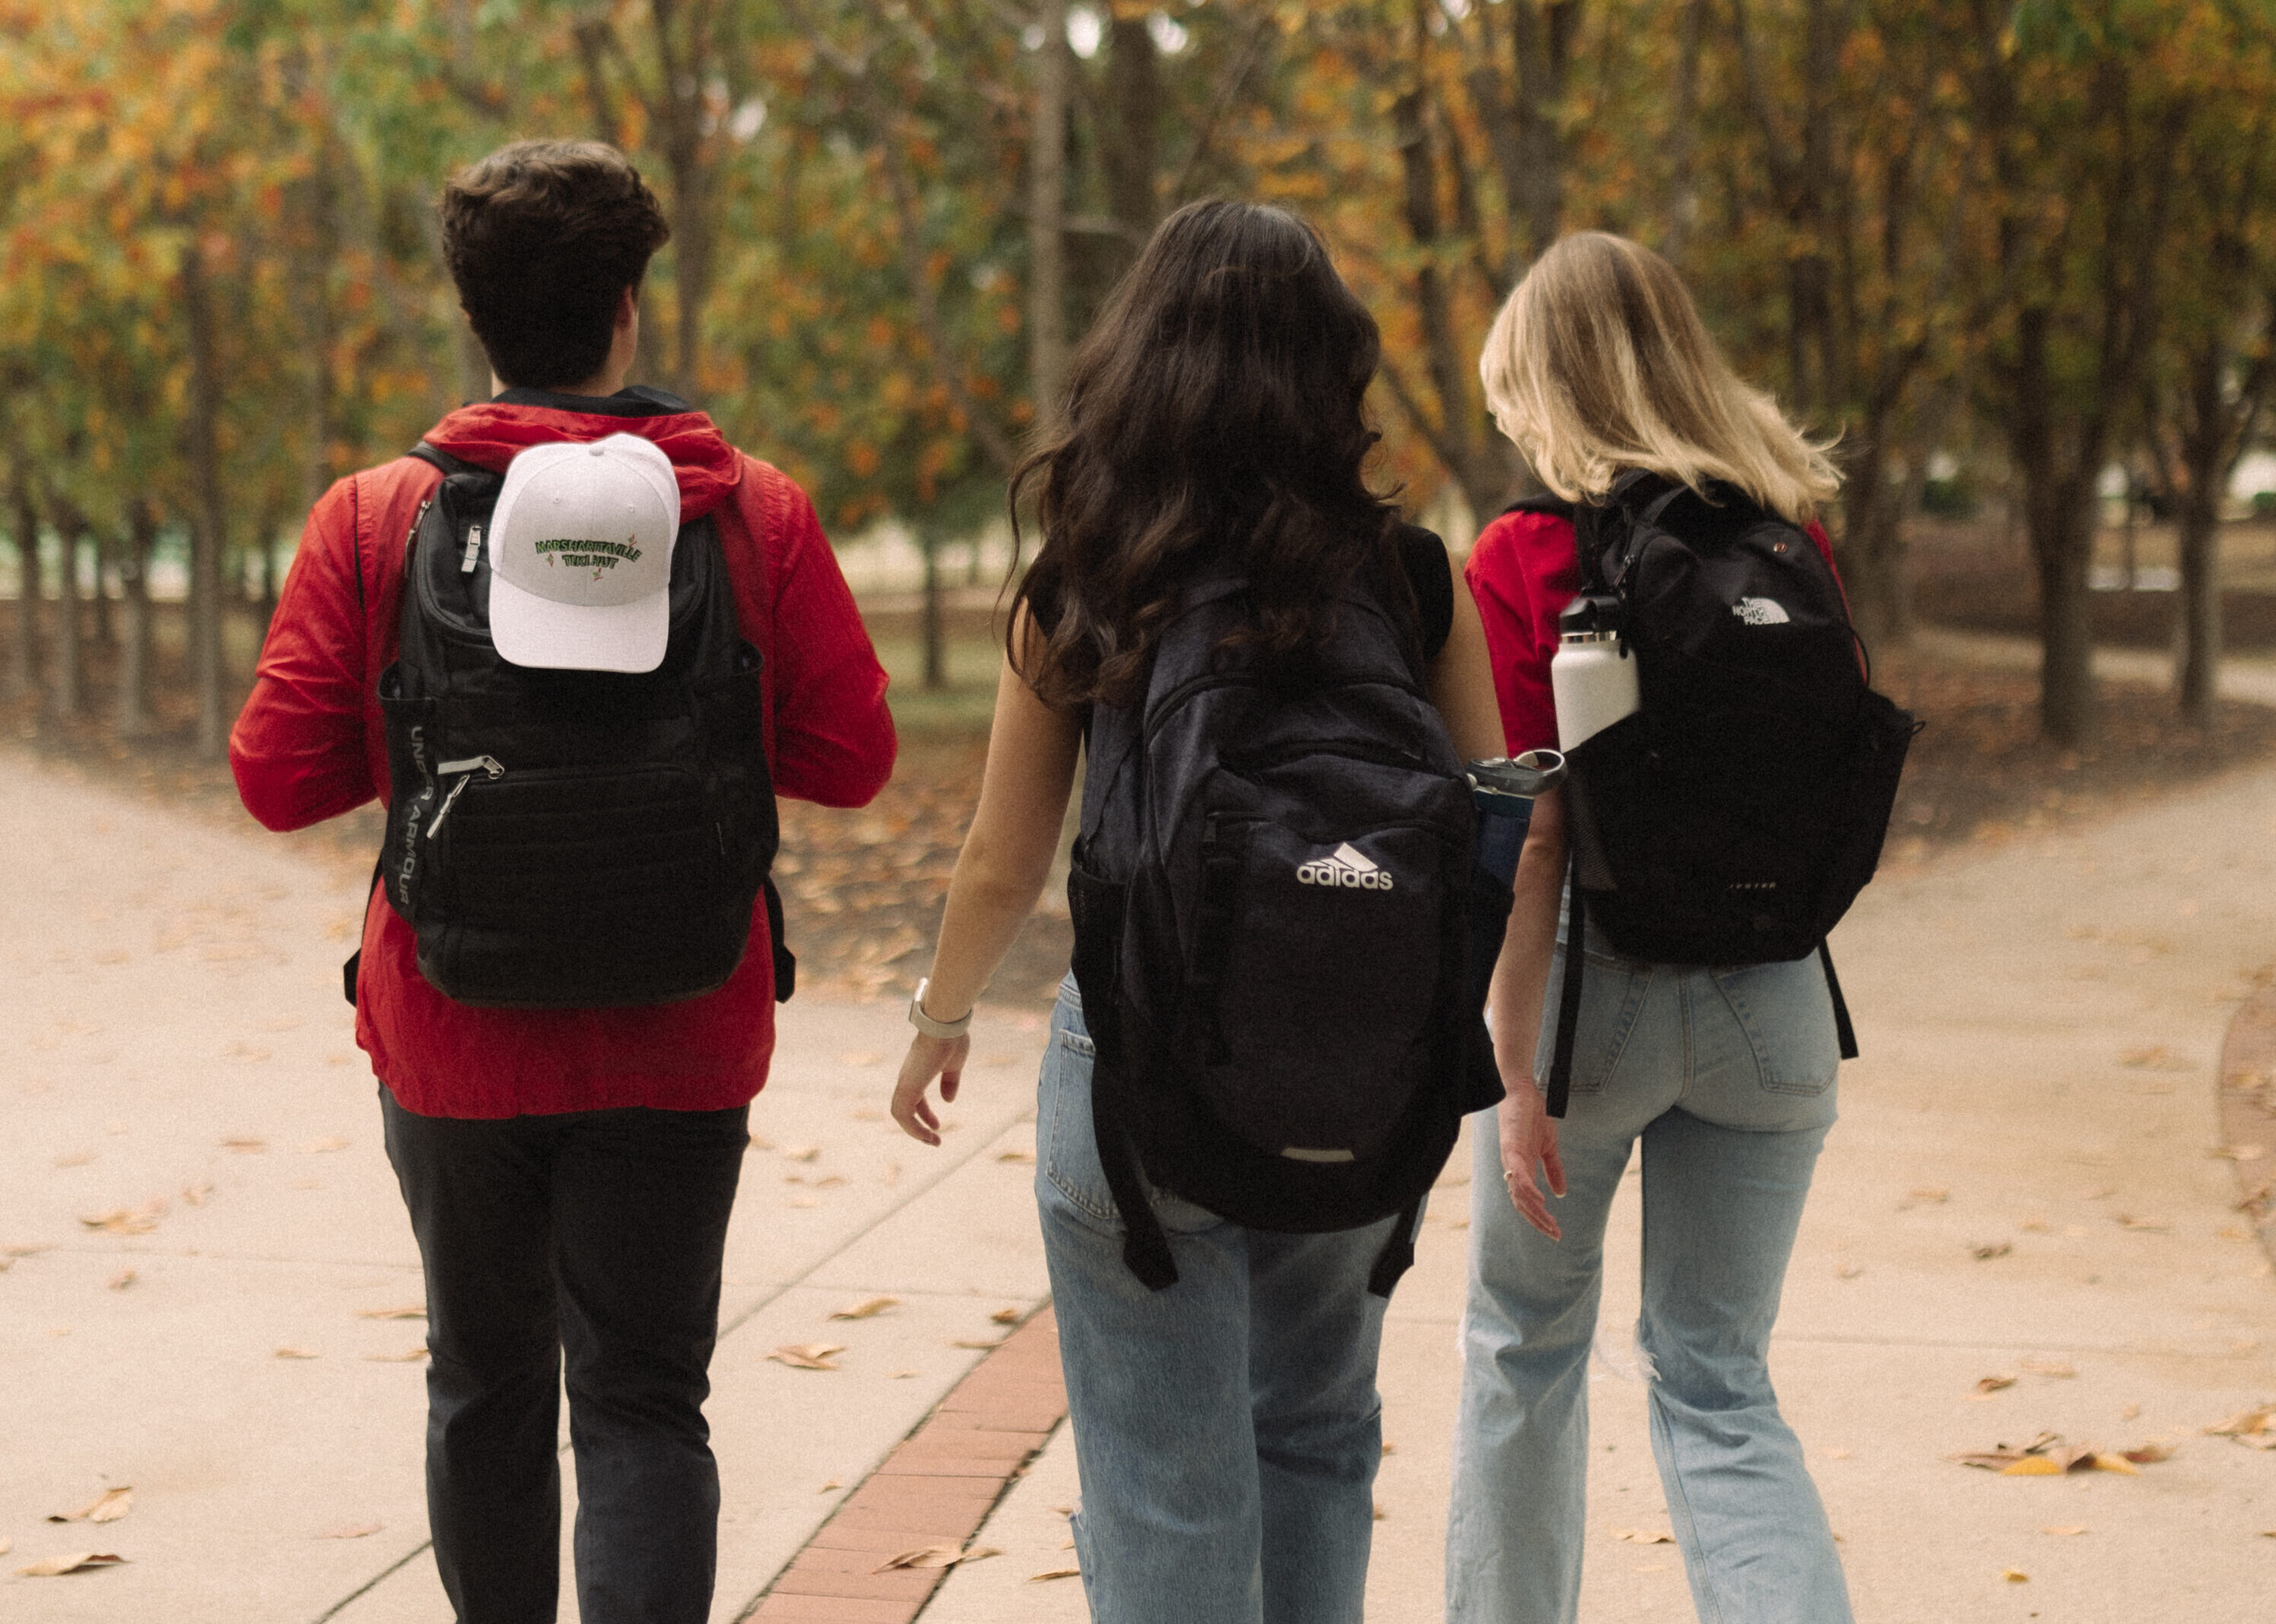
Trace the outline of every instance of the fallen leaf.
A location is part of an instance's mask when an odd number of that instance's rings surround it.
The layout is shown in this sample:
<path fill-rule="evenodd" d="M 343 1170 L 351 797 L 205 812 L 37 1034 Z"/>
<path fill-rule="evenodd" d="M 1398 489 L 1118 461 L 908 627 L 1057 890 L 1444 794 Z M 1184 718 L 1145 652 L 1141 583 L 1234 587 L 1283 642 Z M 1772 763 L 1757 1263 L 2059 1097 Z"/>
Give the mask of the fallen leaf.
<path fill-rule="evenodd" d="M 367 1362 L 422 1362 L 429 1357 L 429 1348 L 422 1345 L 397 1353 L 390 1354 L 368 1354 L 362 1357 Z"/>
<path fill-rule="evenodd" d="M 996 1548 L 982 1546 L 964 1547 L 960 1541 L 936 1542 L 904 1552 L 889 1559 L 871 1571 L 878 1573 L 897 1569 L 925 1570 L 946 1568 L 961 1563 L 974 1561 L 1003 1553 Z"/>
<path fill-rule="evenodd" d="M 990 1317 L 991 1322 L 999 1324 L 1009 1325 L 1017 1324 L 1021 1317 L 1022 1312 L 1019 1308 L 1007 1306 L 994 1312 Z"/>
<path fill-rule="evenodd" d="M 265 1138 L 255 1136 L 238 1136 L 224 1139 L 221 1142 L 222 1147 L 241 1153 L 257 1153 L 265 1151 L 268 1147 Z"/>
<path fill-rule="evenodd" d="M 842 1052 L 838 1059 L 841 1065 L 850 1067 L 860 1068 L 880 1064 L 884 1058 L 880 1052 L 865 1051 Z"/>
<path fill-rule="evenodd" d="M 2138 1417 L 2142 1410 L 2142 1406 L 2137 1403 L 2128 1403 L 2122 1408 L 2120 1413 L 2121 1419 L 2129 1421 Z"/>
<path fill-rule="evenodd" d="M 19 1575 L 31 1577 L 57 1576 L 125 1563 L 125 1559 L 115 1553 L 83 1552 L 48 1559 L 19 1567 L 16 1571 Z"/>
<path fill-rule="evenodd" d="M 2041 1528 L 2040 1532 L 2044 1535 L 2060 1537 L 2075 1537 L 2086 1534 L 2090 1530 L 2083 1526 L 2051 1526 Z"/>
<path fill-rule="evenodd" d="M 1032 1165 L 1036 1159 L 1034 1152 L 1024 1150 L 1015 1149 L 1000 1152 L 995 1159 L 1000 1163 Z"/>
<path fill-rule="evenodd" d="M 2010 1583 L 2024 1583 L 2029 1582 L 2029 1575 L 2023 1571 L 2013 1568 L 2002 1569 L 2002 1577 Z"/>
<path fill-rule="evenodd" d="M 51 1248 L 49 1244 L 33 1244 L 29 1245 L 11 1245 L 0 1248 L 0 1256 L 4 1256 L 11 1263 L 19 1258 L 37 1255 Z"/>
<path fill-rule="evenodd" d="M 889 1379 L 905 1379 L 913 1377 L 922 1374 L 920 1370 L 914 1369 L 907 1369 L 889 1372 Z"/>
<path fill-rule="evenodd" d="M 820 1155 L 820 1146 L 806 1145 L 785 1150 L 783 1154 L 786 1159 L 802 1163 L 813 1163 Z"/>
<path fill-rule="evenodd" d="M 348 1149 L 351 1142 L 344 1136 L 332 1135 L 318 1139 L 305 1146 L 306 1153 L 317 1154 L 337 1152 Z"/>
<path fill-rule="evenodd" d="M 353 1522 L 342 1524 L 318 1533 L 314 1537 L 341 1540 L 360 1538 L 382 1530 L 383 1525 L 375 1522 Z"/>
<path fill-rule="evenodd" d="M 2263 1404 L 2242 1410 L 2218 1423 L 2203 1429 L 2206 1435 L 2227 1436 L 2258 1447 L 2276 1446 L 2276 1404 Z M 2259 1442 L 2264 1437 L 2272 1440 L 2267 1445 Z"/>
<path fill-rule="evenodd" d="M 2130 1048 L 2120 1052 L 2120 1064 L 2130 1069 L 2166 1072 L 2184 1072 L 2196 1069 L 2196 1063 L 2176 1054 L 2162 1043 Z"/>
<path fill-rule="evenodd" d="M 155 1219 L 148 1215 L 121 1208 L 90 1216 L 81 1216 L 79 1221 L 87 1228 L 106 1233 L 129 1235 L 152 1233 L 156 1226 Z"/>
<path fill-rule="evenodd" d="M 2012 1252 L 2012 1242 L 2005 1241 L 1971 1244 L 1970 1249 L 1973 1256 L 1979 1261 L 1988 1261 L 2007 1256 Z"/>
<path fill-rule="evenodd" d="M 818 1209 L 822 1204 L 818 1198 L 808 1195 L 798 1195 L 790 1198 L 785 1204 L 793 1208 L 808 1210 Z"/>
<path fill-rule="evenodd" d="M 2000 1476 L 2062 1476 L 2066 1468 L 2046 1455 L 2028 1455 L 2000 1468 Z"/>
<path fill-rule="evenodd" d="M 2090 1464 L 2094 1469 L 2115 1472 L 2129 1475 L 2139 1475 L 2139 1469 L 2126 1454 L 2096 1451 L 2090 1457 Z"/>
<path fill-rule="evenodd" d="M 888 1309 L 898 1305 L 900 1300 L 889 1294 L 872 1297 L 833 1312 L 827 1317 L 830 1320 L 845 1321 L 861 1320 L 875 1317 Z"/>
<path fill-rule="evenodd" d="M 1845 1263 L 1836 1266 L 1835 1273 L 1837 1278 L 1845 1280 L 1856 1279 L 1864 1271 L 1863 1265 L 1853 1263 Z"/>
<path fill-rule="evenodd" d="M 2121 1213 L 2117 1216 L 2117 1222 L 2124 1228 L 2136 1231 L 2164 1232 L 2170 1228 L 2169 1223 L 2162 1219 Z"/>
<path fill-rule="evenodd" d="M 868 1122 L 879 1122 L 887 1119 L 887 1112 L 869 1107 L 861 1107 L 854 1110 L 852 1113 L 854 1119 Z"/>
<path fill-rule="evenodd" d="M 2014 1374 L 1998 1374 L 1983 1377 L 1975 1384 L 1975 1390 L 1978 1394 L 1988 1395 L 2014 1386 L 2019 1378 Z"/>
<path fill-rule="evenodd" d="M 399 1320 L 423 1319 L 427 1317 L 427 1311 L 423 1303 L 356 1310 L 357 1317 L 373 1320 Z"/>
<path fill-rule="evenodd" d="M 2018 1227 L 2028 1233 L 2052 1233 L 2053 1227 L 2048 1220 L 2041 1217 L 2034 1217 L 2022 1220 Z"/>
<path fill-rule="evenodd" d="M 1373 1506 L 1373 1521 L 1383 1521 L 1387 1519 L 1387 1513 L 1380 1501 L 1376 1501 Z"/>
<path fill-rule="evenodd" d="M 1617 1528 L 1610 1530 L 1612 1537 L 1618 1541 L 1643 1545 L 1671 1544 L 1674 1543 L 1672 1532 L 1664 1530 L 1628 1529 Z"/>
<path fill-rule="evenodd" d="M 2152 1464 L 2170 1459 L 2175 1451 L 2172 1446 L 2158 1443 L 2149 1443 L 2120 1453 L 2125 1461 L 2139 1465 Z"/>
<path fill-rule="evenodd" d="M 107 1283 L 108 1288 L 114 1291 L 123 1291 L 133 1286 L 139 1278 L 136 1271 L 129 1267 L 112 1278 Z"/>
<path fill-rule="evenodd" d="M 1916 1202 L 1935 1204 L 1941 1204 L 1948 1202 L 1950 1195 L 1949 1187 L 1916 1187 L 1908 1192 L 1909 1198 Z"/>
<path fill-rule="evenodd" d="M 2020 1367 L 2026 1372 L 2052 1378 L 2075 1378 L 2077 1374 L 2075 1368 L 2066 1362 L 2052 1361 L 2024 1360 Z"/>
<path fill-rule="evenodd" d="M 817 1489 L 816 1493 L 828 1493 L 843 1487 L 840 1480 L 834 1478 L 826 1482 Z"/>
<path fill-rule="evenodd" d="M 1043 1571 L 1030 1575 L 1028 1582 L 1039 1582 L 1079 1577 L 1081 1570 L 1074 1567 Z"/>
<path fill-rule="evenodd" d="M 273 1357 L 282 1360 L 312 1360 L 320 1357 L 319 1354 L 314 1351 L 293 1347 L 279 1347 L 274 1350 Z"/>
<path fill-rule="evenodd" d="M 779 1346 L 764 1357 L 793 1368 L 820 1370 L 835 1370 L 840 1367 L 831 1362 L 831 1356 L 845 1351 L 844 1345 L 819 1343 Z"/>
<path fill-rule="evenodd" d="M 981 1350 L 993 1349 L 1002 1346 L 1003 1339 L 955 1339 L 949 1345 L 960 1349 Z"/>
<path fill-rule="evenodd" d="M 12 1548 L 12 1541 L 5 1536 L 0 1536 L 0 1555 L 4 1555 L 9 1552 Z"/>
<path fill-rule="evenodd" d="M 84 1522 L 94 1523 L 107 1523 L 123 1519 L 132 1508 L 133 1491 L 132 1486 L 121 1486 L 108 1490 L 87 1505 L 72 1513 L 49 1514 L 46 1521 L 57 1523 Z"/>
<path fill-rule="evenodd" d="M 180 1193 L 186 1204 L 200 1208 L 213 1193 L 215 1187 L 208 1180 L 184 1186 Z"/>

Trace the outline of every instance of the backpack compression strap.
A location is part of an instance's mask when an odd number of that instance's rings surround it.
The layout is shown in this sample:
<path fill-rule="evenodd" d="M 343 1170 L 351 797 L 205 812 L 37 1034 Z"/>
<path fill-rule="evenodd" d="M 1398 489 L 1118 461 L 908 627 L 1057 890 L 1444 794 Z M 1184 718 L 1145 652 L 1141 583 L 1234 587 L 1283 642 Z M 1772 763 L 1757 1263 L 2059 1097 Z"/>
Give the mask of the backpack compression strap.
<path fill-rule="evenodd" d="M 1134 1152 L 1119 1116 L 1119 1067 L 1097 1052 L 1095 1039 L 1092 1079 L 1093 1131 L 1104 1177 L 1125 1226 L 1124 1262 L 1148 1289 L 1158 1292 L 1176 1283 L 1180 1277 L 1165 1234 L 1139 1175 Z"/>
<path fill-rule="evenodd" d="M 1817 952 L 1832 1003 L 1837 1034 L 1840 1059 L 1846 1060 L 1858 1059 L 1859 1050 L 1851 1019 L 1832 963 L 1828 942 L 1822 939 Z"/>
<path fill-rule="evenodd" d="M 1576 848 L 1571 861 L 1567 883 L 1567 939 L 1560 981 L 1559 1015 L 1546 1102 L 1547 1113 L 1552 1118 L 1563 1119 L 1567 1109 L 1585 965 L 1585 904 L 1579 886 L 1579 859 Z"/>

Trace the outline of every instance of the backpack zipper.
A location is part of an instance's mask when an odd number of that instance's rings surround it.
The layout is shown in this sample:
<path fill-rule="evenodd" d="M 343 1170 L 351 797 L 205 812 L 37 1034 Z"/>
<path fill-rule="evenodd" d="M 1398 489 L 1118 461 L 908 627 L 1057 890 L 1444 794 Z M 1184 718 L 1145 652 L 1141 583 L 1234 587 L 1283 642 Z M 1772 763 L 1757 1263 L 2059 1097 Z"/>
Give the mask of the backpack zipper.
<path fill-rule="evenodd" d="M 459 781 L 451 789 L 426 831 L 426 839 L 432 840 L 458 799 L 479 770 L 488 780 L 494 781 L 503 777 L 506 770 L 494 756 L 485 755 L 440 763 L 436 770 L 438 778 L 459 777 Z"/>

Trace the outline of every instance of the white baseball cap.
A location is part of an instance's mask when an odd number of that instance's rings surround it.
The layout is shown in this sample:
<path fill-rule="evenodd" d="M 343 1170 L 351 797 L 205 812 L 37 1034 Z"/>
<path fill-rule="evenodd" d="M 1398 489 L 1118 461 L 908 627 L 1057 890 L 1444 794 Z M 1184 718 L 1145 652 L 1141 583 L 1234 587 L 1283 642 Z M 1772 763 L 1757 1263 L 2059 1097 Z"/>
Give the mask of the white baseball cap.
<path fill-rule="evenodd" d="M 662 663 L 668 644 L 671 554 L 679 523 L 679 490 L 671 463 L 652 442 L 618 432 L 595 442 L 549 442 L 520 451 L 507 468 L 488 540 L 491 566 L 489 615 L 492 640 L 502 658 L 522 666 L 635 672 L 653 671 Z"/>

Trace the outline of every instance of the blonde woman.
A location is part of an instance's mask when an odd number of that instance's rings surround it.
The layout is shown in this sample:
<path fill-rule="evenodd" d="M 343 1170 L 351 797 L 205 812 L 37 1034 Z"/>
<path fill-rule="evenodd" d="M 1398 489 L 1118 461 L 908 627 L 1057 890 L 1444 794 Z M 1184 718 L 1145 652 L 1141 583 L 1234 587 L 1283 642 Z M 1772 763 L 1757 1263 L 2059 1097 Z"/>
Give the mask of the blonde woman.
<path fill-rule="evenodd" d="M 1636 1336 L 1649 1373 L 1651 1442 L 1700 1617 L 1754 1624 L 1846 1624 L 1852 1615 L 1832 1534 L 1766 1372 L 1767 1343 L 1814 1165 L 1835 1112 L 1836 1031 L 1827 983 L 1815 959 L 1732 968 L 1624 961 L 1588 943 L 1567 1115 L 1558 1122 L 1524 1079 L 1547 1074 L 1544 999 L 1562 975 L 1566 821 L 1559 796 L 1538 805 L 1517 874 L 1515 909 L 1490 1005 L 1498 1063 L 1510 1092 L 1476 1150 L 1465 1364 L 1447 1563 L 1448 1618 L 1454 1624 L 1565 1624 L 1576 1616 L 1582 1570 L 1589 1359 L 1598 1310 L 1606 1217 L 1634 1146 L 1643 1145 L 1643 1303 Z M 1509 753 L 1558 744 L 1550 677 L 1561 611 L 1580 581 L 1571 505 L 1601 502 L 1621 474 L 1644 469 L 1691 489 L 1661 524 L 1755 505 L 1804 526 L 1822 553 L 1828 546 L 1814 514 L 1839 486 L 1827 458 L 1726 366 L 1674 271 L 1652 252 L 1613 235 L 1567 237 L 1542 257 L 1508 301 L 1488 338 L 1481 368 L 1495 417 L 1558 499 L 1525 505 L 1490 526 L 1471 554 L 1467 577 L 1484 620 Z"/>

